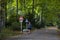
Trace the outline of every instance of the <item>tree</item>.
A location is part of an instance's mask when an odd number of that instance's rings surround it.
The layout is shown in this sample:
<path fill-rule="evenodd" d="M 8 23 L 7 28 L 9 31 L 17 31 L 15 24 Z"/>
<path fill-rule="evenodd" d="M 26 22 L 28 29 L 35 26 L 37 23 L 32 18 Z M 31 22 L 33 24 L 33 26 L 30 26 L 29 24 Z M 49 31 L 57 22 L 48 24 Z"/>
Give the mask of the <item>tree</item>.
<path fill-rule="evenodd" d="M 3 27 L 5 27 L 5 23 L 6 15 L 6 6 L 7 0 L 1 0 L 0 3 L 1 1 L 0 6 L 0 29 Z"/>
<path fill-rule="evenodd" d="M 59 0 L 54 0 L 56 1 L 52 0 L 11 0 L 13 1 L 9 0 L 11 1 L 8 0 L 9 3 L 7 5 L 7 11 L 8 9 L 7 13 L 7 17 L 8 15 L 9 19 L 12 14 L 16 16 L 15 17 L 17 17 L 17 19 L 19 18 L 17 16 L 21 16 L 19 15 L 23 14 L 25 15 L 23 15 L 25 19 L 26 17 L 27 16 L 27 17 L 32 23 L 34 25 L 39 25 L 40 28 L 41 26 L 40 25 L 43 21 L 44 25 L 46 25 L 50 23 L 55 24 L 58 20 L 59 19 L 57 15 L 59 15 L 60 14 L 59 10 L 60 8 L 59 3 L 60 5 L 59 1 L 60 2 Z M 21 11 L 23 13 L 18 12 Z M 32 19 L 34 21 L 31 21 Z M 16 14 L 17 13 L 18 13 L 20 14 Z M 26 15 L 30 15 L 28 16 Z M 16 3 L 16 1 L 17 1 L 17 2 Z M 16 8 L 17 8 L 17 9 L 16 10 Z M 29 18 L 30 18 L 31 19 L 29 19 Z M 56 21 L 56 19 L 57 19 L 57 20 Z"/>

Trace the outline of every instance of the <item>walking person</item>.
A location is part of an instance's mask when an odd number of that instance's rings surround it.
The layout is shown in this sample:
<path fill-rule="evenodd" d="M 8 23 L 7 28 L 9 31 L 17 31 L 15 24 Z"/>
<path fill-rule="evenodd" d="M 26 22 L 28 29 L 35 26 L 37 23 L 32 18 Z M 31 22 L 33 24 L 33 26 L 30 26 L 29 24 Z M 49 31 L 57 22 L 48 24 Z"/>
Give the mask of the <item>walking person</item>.
<path fill-rule="evenodd" d="M 28 22 L 28 33 L 31 33 L 32 26 L 31 22 Z"/>

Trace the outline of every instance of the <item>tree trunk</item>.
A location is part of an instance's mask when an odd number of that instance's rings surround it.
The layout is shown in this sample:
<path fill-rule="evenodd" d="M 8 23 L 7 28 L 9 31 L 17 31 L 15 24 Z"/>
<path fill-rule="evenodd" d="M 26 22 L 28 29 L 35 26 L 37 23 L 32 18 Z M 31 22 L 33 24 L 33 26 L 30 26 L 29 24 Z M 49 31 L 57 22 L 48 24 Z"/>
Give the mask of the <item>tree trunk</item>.
<path fill-rule="evenodd" d="M 5 26 L 5 21 L 6 15 L 5 17 L 6 11 L 6 2 L 8 1 L 2 0 L 1 1 L 1 2 L 0 6 L 1 4 L 0 8 L 1 6 L 0 13 L 0 31 L 1 33 L 1 29 Z"/>

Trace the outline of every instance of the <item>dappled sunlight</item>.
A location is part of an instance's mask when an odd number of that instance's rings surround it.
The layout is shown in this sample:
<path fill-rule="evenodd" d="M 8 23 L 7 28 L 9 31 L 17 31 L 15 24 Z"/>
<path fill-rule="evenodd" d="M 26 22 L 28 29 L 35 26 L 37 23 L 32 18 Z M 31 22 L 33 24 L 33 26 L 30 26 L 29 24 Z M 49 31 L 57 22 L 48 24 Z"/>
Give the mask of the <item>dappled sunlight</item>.
<path fill-rule="evenodd" d="M 0 0 L 0 40 L 3 40 L 1 39 L 6 40 L 4 39 L 9 40 L 60 40 L 60 6 L 59 6 L 60 4 L 60 0 Z"/>
<path fill-rule="evenodd" d="M 48 27 L 48 29 L 53 29 L 57 30 L 59 28 L 55 27 Z"/>

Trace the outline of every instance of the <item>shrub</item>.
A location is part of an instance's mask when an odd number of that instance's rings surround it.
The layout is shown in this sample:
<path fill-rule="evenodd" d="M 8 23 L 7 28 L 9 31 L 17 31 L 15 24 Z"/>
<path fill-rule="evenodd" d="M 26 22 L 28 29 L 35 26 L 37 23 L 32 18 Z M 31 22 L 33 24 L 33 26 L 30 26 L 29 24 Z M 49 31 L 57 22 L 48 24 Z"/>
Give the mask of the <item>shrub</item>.
<path fill-rule="evenodd" d="M 16 31 L 16 30 L 19 31 L 20 29 L 20 23 L 18 22 L 13 22 L 10 28 L 11 30 Z"/>
<path fill-rule="evenodd" d="M 58 26 L 58 29 L 60 29 L 60 23 Z"/>
<path fill-rule="evenodd" d="M 57 22 L 58 28 L 59 30 L 60 28 L 60 21 Z"/>
<path fill-rule="evenodd" d="M 12 31 L 6 28 L 3 28 L 0 34 L 0 40 L 4 40 L 6 38 L 10 35 L 12 35 Z"/>

